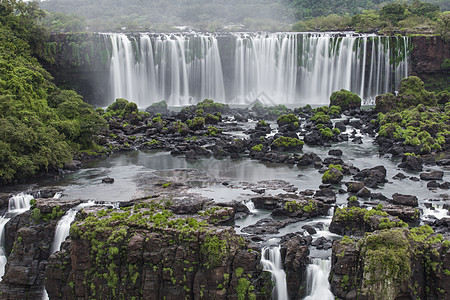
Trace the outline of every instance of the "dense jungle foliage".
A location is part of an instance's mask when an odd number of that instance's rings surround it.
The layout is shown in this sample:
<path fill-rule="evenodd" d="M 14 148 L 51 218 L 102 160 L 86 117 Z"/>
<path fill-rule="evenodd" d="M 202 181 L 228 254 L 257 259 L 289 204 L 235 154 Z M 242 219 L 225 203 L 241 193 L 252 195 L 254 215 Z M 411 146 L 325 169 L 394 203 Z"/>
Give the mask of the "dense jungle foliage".
<path fill-rule="evenodd" d="M 105 121 L 88 105 L 82 101 L 81 97 L 74 91 L 62 90 L 53 85 L 51 75 L 42 68 L 35 57 L 39 53 L 46 36 L 45 29 L 37 24 L 36 20 L 43 17 L 44 13 L 35 3 L 28 4 L 21 2 L 2 0 L 0 4 L 0 184 L 7 183 L 61 167 L 72 160 L 74 155 L 81 150 L 92 149 L 95 145 L 93 136 L 105 126 Z"/>
<path fill-rule="evenodd" d="M 41 7 L 51 13 L 44 20 L 45 24 L 52 27 L 56 31 L 74 31 L 85 30 L 86 27 L 92 30 L 136 30 L 173 31 L 173 26 L 191 25 L 197 30 L 214 31 L 218 30 L 237 31 L 265 30 L 276 31 L 291 29 L 291 25 L 298 21 L 292 29 L 299 31 L 324 30 L 343 30 L 354 29 L 364 31 L 371 31 L 382 29 L 421 27 L 422 32 L 424 29 L 438 31 L 442 26 L 441 20 L 445 17 L 438 15 L 443 11 L 448 11 L 450 7 L 449 1 L 441 0 L 426 0 L 422 3 L 416 0 L 393 1 L 371 0 L 248 0 L 212 0 L 206 2 L 202 0 L 179 1 L 173 0 L 127 0 L 96 1 L 88 0 L 80 0 L 76 2 L 69 0 L 47 0 L 40 3 Z"/>

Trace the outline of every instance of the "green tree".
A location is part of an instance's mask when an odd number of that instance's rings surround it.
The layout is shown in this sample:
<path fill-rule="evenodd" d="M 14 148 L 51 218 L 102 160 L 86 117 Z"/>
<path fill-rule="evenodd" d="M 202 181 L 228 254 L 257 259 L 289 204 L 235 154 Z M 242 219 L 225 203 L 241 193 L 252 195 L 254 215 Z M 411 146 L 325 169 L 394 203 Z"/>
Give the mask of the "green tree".
<path fill-rule="evenodd" d="M 390 21 L 393 25 L 397 25 L 399 21 L 405 19 L 406 17 L 406 9 L 404 5 L 397 3 L 393 3 L 383 6 L 380 12 L 380 17 L 385 20 Z"/>

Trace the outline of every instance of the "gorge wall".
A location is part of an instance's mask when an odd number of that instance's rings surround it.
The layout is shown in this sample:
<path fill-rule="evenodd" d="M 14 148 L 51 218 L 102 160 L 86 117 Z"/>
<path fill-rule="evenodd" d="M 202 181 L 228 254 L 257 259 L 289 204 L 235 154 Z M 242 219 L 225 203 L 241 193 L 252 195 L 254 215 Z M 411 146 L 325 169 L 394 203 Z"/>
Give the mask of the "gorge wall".
<path fill-rule="evenodd" d="M 446 41 L 442 38 L 437 36 L 416 36 L 412 38 L 414 47 L 411 52 L 411 75 L 419 76 L 424 82 L 427 90 L 431 91 L 450 90 L 449 78 L 450 74 L 450 66 L 445 66 L 444 62 L 447 60 L 449 65 L 450 65 L 450 41 Z"/>

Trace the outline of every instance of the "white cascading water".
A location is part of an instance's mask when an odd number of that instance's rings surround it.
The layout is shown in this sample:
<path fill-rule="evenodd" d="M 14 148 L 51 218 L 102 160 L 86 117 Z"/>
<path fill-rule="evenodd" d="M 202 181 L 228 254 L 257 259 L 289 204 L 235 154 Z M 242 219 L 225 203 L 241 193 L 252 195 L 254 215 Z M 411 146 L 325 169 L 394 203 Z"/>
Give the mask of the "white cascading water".
<path fill-rule="evenodd" d="M 4 247 L 5 243 L 5 236 L 4 238 L 5 231 L 5 227 L 6 223 L 10 220 L 10 218 L 2 217 L 0 219 L 0 282 L 5 272 L 5 268 L 7 260 Z"/>
<path fill-rule="evenodd" d="M 83 208 L 94 205 L 93 201 L 83 203 L 67 211 L 65 215 L 58 221 L 55 232 L 55 236 L 53 241 L 51 250 L 50 255 L 60 250 L 61 245 L 66 239 L 70 232 L 70 225 L 74 220 L 76 216 L 77 212 Z M 48 293 L 44 287 L 42 294 L 42 300 L 49 300 Z M 62 193 L 60 194 L 56 193 L 54 198 L 58 197 L 58 199 L 61 197 Z"/>
<path fill-rule="evenodd" d="M 280 250 L 281 246 L 275 247 L 264 247 L 262 250 L 261 259 L 261 263 L 264 271 L 269 271 L 275 284 L 274 290 L 272 292 L 272 298 L 276 300 L 288 300 L 287 284 L 286 279 L 286 275 L 283 269 Z"/>
<path fill-rule="evenodd" d="M 22 213 L 30 209 L 31 205 L 30 206 L 30 201 L 34 198 L 33 196 L 22 193 L 18 193 L 20 194 L 14 196 L 9 199 L 8 212 L 11 213 Z"/>
<path fill-rule="evenodd" d="M 256 211 L 256 209 L 253 201 L 249 200 L 249 201 L 244 202 L 244 205 L 248 208 L 251 213 L 255 213 Z"/>
<path fill-rule="evenodd" d="M 88 207 L 94 205 L 94 201 L 88 201 L 90 202 L 83 203 L 67 211 L 65 215 L 58 221 L 55 232 L 55 236 L 52 245 L 51 252 L 50 254 L 60 250 L 61 245 L 65 240 L 69 234 L 70 230 L 70 225 L 74 220 L 76 216 L 77 212 L 83 208 Z"/>
<path fill-rule="evenodd" d="M 113 99 L 122 98 L 135 102 L 141 107 L 147 106 L 158 101 L 165 100 L 172 105 L 186 105 L 198 100 L 208 98 L 224 101 L 225 96 L 221 62 L 216 38 L 211 35 L 199 35 L 191 36 L 162 34 L 155 37 L 144 33 L 137 39 L 128 37 L 124 34 L 110 34 L 112 45 L 112 52 L 110 72 Z"/>
<path fill-rule="evenodd" d="M 6 217 L 9 216 L 22 213 L 30 209 L 30 202 L 34 197 L 30 195 L 22 193 L 19 193 L 9 199 L 8 207 L 8 211 L 5 216 L 0 217 L 0 281 L 1 281 L 5 271 L 5 267 L 7 262 L 7 259 L 5 251 L 5 239 L 4 235 L 5 231 L 5 224 L 12 218 Z"/>
<path fill-rule="evenodd" d="M 66 238 L 69 235 L 70 225 L 74 220 L 76 215 L 77 211 L 73 209 L 71 209 L 58 221 L 57 226 L 55 232 L 55 236 L 53 242 L 51 250 L 51 254 L 55 252 L 60 250 L 60 247 L 62 243 Z"/>
<path fill-rule="evenodd" d="M 174 106 L 194 104 L 206 98 L 221 102 L 240 104 L 248 104 L 257 99 L 268 105 L 287 104 L 327 104 L 332 92 L 342 89 L 347 89 L 361 96 L 366 104 L 373 104 L 376 95 L 394 91 L 402 78 L 408 76 L 408 57 L 409 41 L 408 37 L 388 37 L 372 35 L 317 33 L 300 34 L 296 33 L 247 34 L 241 33 L 224 37 L 208 34 L 142 34 L 138 37 L 121 34 L 108 34 L 106 40 L 112 43 L 110 69 L 111 99 L 123 98 L 137 103 L 139 107 L 145 107 L 155 102 L 163 100 Z"/>
<path fill-rule="evenodd" d="M 312 264 L 308 265 L 307 270 L 307 290 L 308 296 L 303 299 L 306 300 L 334 300 L 335 298 L 330 290 L 330 285 L 328 281 L 328 277 L 330 270 L 331 264 L 330 258 L 326 260 L 318 258 L 314 258 Z"/>

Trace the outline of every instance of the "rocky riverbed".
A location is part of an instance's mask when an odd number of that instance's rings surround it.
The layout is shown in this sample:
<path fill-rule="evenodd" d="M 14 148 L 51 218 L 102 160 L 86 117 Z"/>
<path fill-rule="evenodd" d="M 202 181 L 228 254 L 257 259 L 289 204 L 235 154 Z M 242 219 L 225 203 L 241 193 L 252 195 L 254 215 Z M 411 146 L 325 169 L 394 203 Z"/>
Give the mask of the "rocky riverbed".
<path fill-rule="evenodd" d="M 5 224 L 4 250 L 8 259 L 0 289 L 4 299 L 16 299 L 19 294 L 25 299 L 41 297 L 44 285 L 51 299 L 119 298 L 170 299 L 269 299 L 274 287 L 270 274 L 260 264 L 262 246 L 280 245 L 289 299 L 300 299 L 311 293 L 306 282 L 307 269 L 313 257 L 331 258 L 330 282 L 332 294 L 341 299 L 447 299 L 450 288 L 450 242 L 448 208 L 448 142 L 439 140 L 439 128 L 431 126 L 423 142 L 409 144 L 393 135 L 379 133 L 395 120 L 399 125 L 405 116 L 378 115 L 380 107 L 361 109 L 357 104 L 314 108 L 307 106 L 291 110 L 283 106 L 267 108 L 255 103 L 252 107 L 239 109 L 208 101 L 174 112 L 161 103 L 148 108 L 146 113 L 139 112 L 134 105 L 120 99 L 106 111 L 110 130 L 99 139 L 106 150 L 97 156 L 111 156 L 99 161 L 108 164 L 116 159 L 113 153 L 121 153 L 128 165 L 106 172 L 88 168 L 90 162 L 84 162 L 84 169 L 63 174 L 48 187 L 34 185 L 28 193 L 34 196 L 30 209 L 17 213 L 8 206 L 11 202 L 10 192 L 1 195 L 0 207 L 9 221 Z M 68 237 L 58 252 L 50 253 L 58 220 L 70 209 L 90 199 L 96 202 L 78 212 Z M 70 177 L 82 173 L 83 182 L 96 181 L 95 186 L 83 185 Z M 141 163 L 139 154 L 151 159 L 148 165 Z M 438 112 L 417 107 L 419 114 Z M 62 190 L 62 197 L 56 200 L 52 195 Z M 161 162 L 165 159 L 173 161 L 167 165 Z"/>

